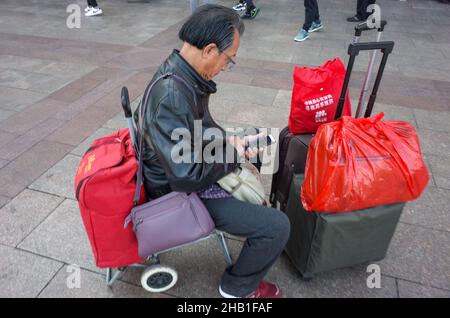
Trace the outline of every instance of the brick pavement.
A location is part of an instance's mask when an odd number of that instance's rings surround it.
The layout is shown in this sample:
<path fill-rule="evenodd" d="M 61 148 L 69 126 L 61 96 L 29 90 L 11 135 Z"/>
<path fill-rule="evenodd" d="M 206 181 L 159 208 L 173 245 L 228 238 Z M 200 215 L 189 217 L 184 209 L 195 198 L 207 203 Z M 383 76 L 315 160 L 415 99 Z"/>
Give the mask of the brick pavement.
<path fill-rule="evenodd" d="M 105 286 L 103 272 L 95 267 L 73 194 L 72 183 L 78 160 L 93 139 L 125 126 L 119 105 L 120 87 L 127 85 L 135 106 L 155 69 L 173 49 L 180 46 L 176 33 L 189 13 L 187 1 L 156 0 L 146 4 L 129 4 L 122 0 L 100 1 L 104 12 L 103 17 L 81 18 L 82 29 L 73 30 L 66 28 L 66 4 L 58 1 L 43 0 L 38 3 L 24 0 L 5 0 L 0 3 L 0 251 L 0 296 L 9 297 L 218 297 L 217 285 L 225 263 L 216 242 L 206 241 L 191 247 L 163 255 L 162 262 L 177 268 L 180 277 L 177 285 L 166 293 L 155 295 L 145 292 L 139 285 L 140 270 L 131 269 L 111 290 Z M 282 255 L 268 275 L 268 279 L 278 281 L 288 297 L 450 297 L 450 220 L 449 216 L 450 190 L 450 62 L 450 7 L 431 0 L 385 1 L 380 1 L 383 16 L 389 22 L 383 37 L 396 42 L 393 55 L 389 59 L 375 109 L 385 111 L 387 118 L 411 121 L 418 129 L 424 155 L 432 177 L 428 187 L 420 199 L 407 204 L 386 258 L 379 263 L 382 271 L 382 289 L 366 288 L 366 264 L 321 274 L 309 283 L 302 281 L 286 256 Z M 248 21 L 234 70 L 217 77 L 218 93 L 211 97 L 211 110 L 214 117 L 225 125 L 258 125 L 262 127 L 285 127 L 288 115 L 294 65 L 317 65 L 334 56 L 346 59 L 346 48 L 352 37 L 352 26 L 344 18 L 353 14 L 356 1 L 332 0 L 319 1 L 325 30 L 314 33 L 305 43 L 295 43 L 292 39 L 303 21 L 304 9 L 298 2 L 259 0 L 262 11 L 255 21 Z M 368 57 L 363 55 L 356 65 L 351 84 L 353 98 L 357 98 Z M 67 268 L 72 264 L 80 265 L 82 272 L 81 289 L 67 289 Z M 228 237 L 232 254 L 237 255 L 242 241 L 236 237 Z M 215 2 L 231 6 L 231 1 L 221 0 Z M 84 0 L 72 1 L 84 5 Z M 266 189 L 270 179 L 266 177 Z"/>

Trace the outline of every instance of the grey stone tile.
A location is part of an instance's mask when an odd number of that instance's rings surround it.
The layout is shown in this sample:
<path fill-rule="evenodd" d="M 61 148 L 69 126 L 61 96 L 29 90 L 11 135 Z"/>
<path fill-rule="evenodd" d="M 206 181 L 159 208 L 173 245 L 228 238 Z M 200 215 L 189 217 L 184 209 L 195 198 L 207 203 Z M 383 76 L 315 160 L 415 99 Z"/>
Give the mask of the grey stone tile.
<path fill-rule="evenodd" d="M 429 159 L 429 155 L 422 155 L 423 162 L 424 162 L 429 175 L 429 181 L 427 185 L 427 187 L 435 187 L 437 186 L 435 181 L 433 173 L 431 167 Z"/>
<path fill-rule="evenodd" d="M 243 48 L 239 49 L 239 57 L 267 61 L 290 62 L 293 56 L 292 51 L 281 48 L 282 49 L 276 49 L 276 47 L 271 47 L 273 48 L 268 49 L 261 47 L 251 47 L 247 48 Z"/>
<path fill-rule="evenodd" d="M 47 171 L 30 185 L 29 188 L 67 198 L 74 199 L 74 181 L 77 168 L 81 158 L 80 157 L 69 154 Z"/>
<path fill-rule="evenodd" d="M 260 128 L 268 127 L 273 128 L 283 128 L 287 125 L 289 113 L 289 110 L 281 110 L 278 108 L 272 107 L 265 107 L 264 105 L 242 102 L 227 100 L 215 100 L 210 102 L 210 110 L 212 115 L 215 119 L 233 123 L 249 125 Z"/>
<path fill-rule="evenodd" d="M 33 229 L 41 223 L 63 200 L 63 198 L 39 192 L 26 189 L 7 204 L 0 209 L 0 243 L 8 245 L 13 247 L 20 243 L 23 239 L 33 231 Z"/>
<path fill-rule="evenodd" d="M 103 272 L 95 266 L 95 262 L 88 238 L 83 225 L 77 202 L 73 200 L 67 199 L 42 223 L 18 246 L 22 249 L 27 250 L 40 255 L 44 255 L 68 264 L 76 264 L 84 268 L 89 269 L 95 272 Z"/>
<path fill-rule="evenodd" d="M 0 148 L 9 143 L 13 140 L 17 138 L 18 137 L 14 134 L 9 133 L 0 131 Z"/>
<path fill-rule="evenodd" d="M 435 80 L 450 81 L 450 76 L 449 71 L 443 68 L 433 67 L 428 67 L 421 65 L 412 65 L 413 63 L 409 65 L 401 65 L 401 70 L 404 75 L 414 77 L 421 79 L 428 79 Z"/>
<path fill-rule="evenodd" d="M 413 224 L 427 227 L 439 230 L 450 232 L 450 220 L 448 212 L 448 199 L 450 196 L 450 190 L 442 189 L 434 187 L 428 186 L 419 198 L 406 204 L 401 217 L 401 221 L 409 224 Z"/>
<path fill-rule="evenodd" d="M 294 54 L 292 58 L 289 62 L 299 66 L 317 66 L 321 65 L 326 62 L 329 58 L 323 56 L 319 53 L 311 54 L 310 55 L 306 55 L 303 53 L 297 53 L 299 54 Z"/>
<path fill-rule="evenodd" d="M 9 202 L 10 202 L 11 199 L 8 197 L 0 195 L 0 208 L 7 204 Z"/>
<path fill-rule="evenodd" d="M 1 68 L 17 70 L 50 75 L 63 77 L 67 77 L 68 75 L 72 78 L 77 78 L 95 69 L 95 65 L 89 65 L 55 62 L 47 60 L 26 57 L 9 55 L 0 55 L 0 66 Z"/>
<path fill-rule="evenodd" d="M 62 264 L 58 262 L 9 247 L 0 245 L 0 252 L 2 256 L 0 259 L 0 287 L 0 297 L 5 298 L 13 298 L 36 297 L 62 266 Z"/>
<path fill-rule="evenodd" d="M 265 278 L 269 281 L 273 281 L 278 283 L 284 292 L 286 297 L 293 298 L 389 298 L 393 298 L 397 297 L 397 291 L 394 279 L 383 275 L 381 277 L 381 288 L 369 288 L 367 285 L 367 280 L 370 274 L 366 272 L 368 264 L 366 264 L 330 271 L 317 274 L 311 281 L 304 281 L 297 270 L 291 263 L 287 255 L 283 253 Z"/>
<path fill-rule="evenodd" d="M 35 73 L 17 70 L 6 70 L 0 73 L 0 85 L 13 88 L 29 90 L 34 91 L 40 93 L 50 93 L 62 87 L 67 84 L 74 79 L 69 76 L 61 77 L 57 77 L 45 74 Z"/>
<path fill-rule="evenodd" d="M 399 223 L 387 254 L 386 258 L 379 263 L 381 269 L 381 273 L 387 275 L 443 289 L 450 289 L 450 265 L 449 261 L 450 253 L 450 233 L 448 232 L 435 230 L 414 225 Z"/>
<path fill-rule="evenodd" d="M 397 295 L 395 282 L 393 278 L 383 276 L 381 289 L 371 289 L 367 287 L 366 282 L 368 275 L 364 266 L 338 270 L 320 274 L 311 282 L 306 283 L 300 277 L 297 271 L 291 264 L 286 255 L 283 254 L 268 273 L 266 280 L 277 282 L 283 290 L 286 297 L 393 297 Z M 217 242 L 210 240 L 200 243 L 161 255 L 161 264 L 171 266 L 177 270 L 179 278 L 177 283 L 168 293 L 181 297 L 220 297 L 217 291 L 220 280 L 226 265 Z M 228 246 L 234 259 L 238 257 L 242 245 L 241 241 L 227 239 Z M 141 270 L 130 268 L 122 280 L 134 283 L 139 281 Z"/>
<path fill-rule="evenodd" d="M 17 113 L 16 112 L 16 111 L 0 109 L 0 122 L 5 122 L 7 119 Z"/>
<path fill-rule="evenodd" d="M 418 133 L 422 152 L 427 155 L 434 155 L 450 157 L 450 133 L 444 132 L 435 131 L 426 129 L 418 129 Z"/>
<path fill-rule="evenodd" d="M 393 120 L 406 121 L 415 126 L 416 127 L 416 123 L 413 111 L 411 108 L 386 104 L 379 103 L 375 103 L 372 113 L 372 115 L 382 112 L 384 112 L 383 120 Z M 354 112 L 355 112 L 358 104 L 357 100 L 352 101 L 352 107 Z M 367 105 L 367 96 L 365 105 Z"/>
<path fill-rule="evenodd" d="M 57 162 L 61 160 L 72 148 L 66 145 L 44 141 L 42 141 L 18 157 L 0 170 L 0 193 L 9 197 L 14 197 L 29 185 L 33 181 L 41 175 Z"/>
<path fill-rule="evenodd" d="M 74 80 L 79 78 L 88 73 L 94 70 L 96 67 L 95 65 L 85 64 L 61 63 L 63 62 L 53 62 L 35 70 L 35 72 L 55 76 L 66 77 L 64 76 L 70 75 L 70 78 L 74 79 Z"/>
<path fill-rule="evenodd" d="M 111 134 L 117 131 L 116 129 L 103 128 L 99 128 L 96 132 L 86 139 L 78 146 L 72 151 L 71 150 L 71 154 L 82 157 L 86 151 L 90 146 L 95 139 Z"/>
<path fill-rule="evenodd" d="M 435 288 L 429 286 L 423 285 L 416 283 L 398 279 L 398 284 L 399 294 L 400 298 L 450 298 L 450 290 L 446 290 Z"/>
<path fill-rule="evenodd" d="M 46 287 L 39 296 L 39 298 L 161 298 L 168 297 L 164 294 L 154 294 L 148 292 L 141 287 L 119 281 L 115 282 L 111 287 L 108 287 L 105 281 L 104 275 L 97 274 L 83 269 L 80 270 L 79 288 L 68 288 L 67 281 L 73 273 L 73 269 L 67 266 L 64 266 Z"/>
<path fill-rule="evenodd" d="M 47 95 L 44 93 L 34 92 L 29 90 L 13 88 L 9 87 L 4 87 L 0 86 L 0 103 L 1 111 L 7 111 L 5 110 L 16 111 L 20 111 L 24 109 L 28 106 L 40 100 Z M 2 116 L 0 114 L 0 120 L 2 120 Z"/>
<path fill-rule="evenodd" d="M 104 129 L 113 130 L 117 130 L 122 129 L 127 127 L 127 123 L 123 113 L 121 112 L 119 113 L 104 124 L 103 127 Z"/>
<path fill-rule="evenodd" d="M 439 112 L 427 110 L 418 109 L 414 109 L 415 117 L 417 121 L 418 127 L 422 129 L 428 129 L 441 131 L 446 132 L 450 132 L 450 113 L 446 112 Z"/>
<path fill-rule="evenodd" d="M 429 165 L 429 169 L 433 176 L 433 180 L 435 181 L 437 187 L 438 187 L 450 190 L 450 158 L 437 156 L 428 155 L 426 159 Z"/>
<path fill-rule="evenodd" d="M 9 69 L 13 69 L 33 72 L 44 67 L 52 63 L 46 60 L 30 58 L 18 56 L 10 55 L 0 55 L 0 68 Z"/>
<path fill-rule="evenodd" d="M 5 166 L 10 162 L 7 160 L 0 159 L 0 169 Z"/>
<path fill-rule="evenodd" d="M 127 122 L 125 117 L 124 116 L 123 112 L 119 112 L 119 113 L 104 124 L 102 128 L 103 128 L 107 130 L 112 130 L 114 131 L 128 127 L 127 126 Z M 142 97 L 142 95 L 140 95 L 132 101 L 130 106 L 132 110 L 133 114 L 139 105 L 141 101 Z"/>
<path fill-rule="evenodd" d="M 228 83 L 222 83 L 218 88 L 216 94 L 212 95 L 210 103 L 220 100 L 237 101 L 235 102 L 257 104 L 267 106 L 271 106 L 277 94 L 277 90 L 257 87 L 245 85 L 239 85 Z"/>
<path fill-rule="evenodd" d="M 273 107 L 267 107 L 260 105 L 247 103 L 243 103 L 231 101 L 222 101 L 211 103 L 210 108 L 211 113 L 214 119 L 240 124 L 240 123 L 260 128 L 284 128 L 287 124 L 289 115 L 289 111 L 280 111 L 280 109 Z"/>
<path fill-rule="evenodd" d="M 291 106 L 292 92 L 292 91 L 283 90 L 279 90 L 277 94 L 273 103 L 273 106 L 277 107 L 282 108 L 289 111 Z"/>
<path fill-rule="evenodd" d="M 23 135 L 18 137 L 14 139 L 10 142 L 0 147 L 0 158 L 11 161 L 13 160 L 31 148 L 65 123 L 65 121 L 49 118 L 31 129 Z"/>

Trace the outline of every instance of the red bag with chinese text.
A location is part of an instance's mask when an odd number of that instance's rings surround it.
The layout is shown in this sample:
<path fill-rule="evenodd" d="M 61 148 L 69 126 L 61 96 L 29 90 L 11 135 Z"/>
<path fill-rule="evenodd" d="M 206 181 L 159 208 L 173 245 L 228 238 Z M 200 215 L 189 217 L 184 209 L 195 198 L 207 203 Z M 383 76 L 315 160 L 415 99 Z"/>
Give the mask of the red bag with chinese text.
<path fill-rule="evenodd" d="M 317 67 L 295 67 L 293 75 L 294 79 L 289 120 L 289 129 L 292 134 L 315 133 L 321 124 L 333 121 L 341 92 L 346 71 L 345 67 L 340 58 L 335 58 Z M 347 93 L 342 115 L 351 115 L 351 106 L 348 91 Z"/>

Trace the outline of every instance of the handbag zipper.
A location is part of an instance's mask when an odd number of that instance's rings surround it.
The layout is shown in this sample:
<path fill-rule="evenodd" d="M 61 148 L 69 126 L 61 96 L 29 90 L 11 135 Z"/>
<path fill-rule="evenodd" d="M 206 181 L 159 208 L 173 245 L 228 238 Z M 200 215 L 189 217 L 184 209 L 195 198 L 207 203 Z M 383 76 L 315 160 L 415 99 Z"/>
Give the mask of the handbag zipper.
<path fill-rule="evenodd" d="M 145 217 L 142 216 L 138 218 L 136 224 L 135 221 L 131 221 L 133 222 L 133 230 L 136 230 L 137 226 L 141 224 L 147 219 L 151 219 L 155 217 L 157 217 L 163 214 L 166 214 L 171 213 L 177 210 L 180 207 L 175 207 L 166 211 L 162 211 L 156 214 Z"/>

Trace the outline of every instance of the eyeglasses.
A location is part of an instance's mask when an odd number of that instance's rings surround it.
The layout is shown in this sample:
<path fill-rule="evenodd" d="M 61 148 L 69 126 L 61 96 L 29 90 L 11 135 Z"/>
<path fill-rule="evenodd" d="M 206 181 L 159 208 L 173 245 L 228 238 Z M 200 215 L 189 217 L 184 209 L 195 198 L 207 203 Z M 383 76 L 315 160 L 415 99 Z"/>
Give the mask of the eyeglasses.
<path fill-rule="evenodd" d="M 228 58 L 227 67 L 228 70 L 231 70 L 236 63 L 229 55 L 224 52 L 220 52 L 222 53 Z"/>

